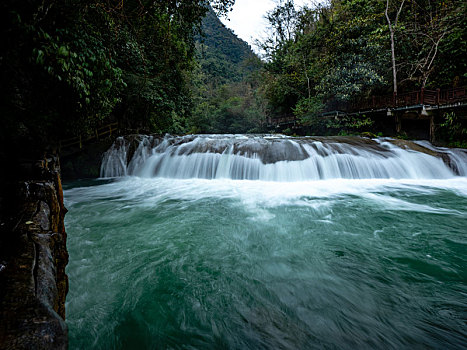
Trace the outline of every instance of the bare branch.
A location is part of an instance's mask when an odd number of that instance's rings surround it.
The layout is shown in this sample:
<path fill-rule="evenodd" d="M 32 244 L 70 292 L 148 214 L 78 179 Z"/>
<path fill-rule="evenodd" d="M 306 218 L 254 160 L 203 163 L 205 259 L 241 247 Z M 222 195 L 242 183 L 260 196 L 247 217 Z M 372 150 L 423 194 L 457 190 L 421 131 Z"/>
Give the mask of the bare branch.
<path fill-rule="evenodd" d="M 405 2 L 405 0 L 403 0 L 401 3 L 401 5 L 397 12 L 394 26 L 397 26 L 398 20 L 403 7 Z"/>

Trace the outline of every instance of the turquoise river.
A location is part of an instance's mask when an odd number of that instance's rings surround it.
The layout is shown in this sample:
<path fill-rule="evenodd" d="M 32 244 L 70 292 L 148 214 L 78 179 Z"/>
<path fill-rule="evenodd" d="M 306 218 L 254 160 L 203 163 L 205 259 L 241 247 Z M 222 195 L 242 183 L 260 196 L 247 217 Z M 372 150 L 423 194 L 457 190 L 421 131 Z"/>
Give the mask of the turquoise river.
<path fill-rule="evenodd" d="M 401 144 L 390 139 L 328 138 L 291 139 L 283 137 L 228 135 L 157 138 L 146 136 L 119 139 L 103 158 L 101 179 L 68 183 L 64 193 L 69 212 L 66 217 L 70 261 L 67 270 L 70 286 L 66 307 L 71 349 L 467 349 L 467 157 L 465 151 L 436 148 L 425 142 Z"/>

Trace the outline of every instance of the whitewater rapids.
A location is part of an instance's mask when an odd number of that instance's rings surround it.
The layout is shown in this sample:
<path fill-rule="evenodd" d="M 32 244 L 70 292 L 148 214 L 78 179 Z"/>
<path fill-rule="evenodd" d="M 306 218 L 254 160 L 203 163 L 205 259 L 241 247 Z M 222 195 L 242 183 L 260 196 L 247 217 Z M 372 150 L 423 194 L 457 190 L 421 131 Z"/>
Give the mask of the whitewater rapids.
<path fill-rule="evenodd" d="M 135 176 L 147 178 L 157 177 L 179 179 L 220 179 L 292 182 L 315 180 L 344 179 L 444 179 L 467 175 L 467 153 L 461 149 L 437 148 L 427 142 L 410 142 L 384 138 L 371 140 L 357 137 L 315 137 L 293 138 L 283 136 L 261 135 L 191 135 L 178 137 L 174 136 L 159 137 L 155 136 L 134 135 L 127 137 L 120 137 L 104 155 L 101 168 L 101 178 L 112 177 Z"/>

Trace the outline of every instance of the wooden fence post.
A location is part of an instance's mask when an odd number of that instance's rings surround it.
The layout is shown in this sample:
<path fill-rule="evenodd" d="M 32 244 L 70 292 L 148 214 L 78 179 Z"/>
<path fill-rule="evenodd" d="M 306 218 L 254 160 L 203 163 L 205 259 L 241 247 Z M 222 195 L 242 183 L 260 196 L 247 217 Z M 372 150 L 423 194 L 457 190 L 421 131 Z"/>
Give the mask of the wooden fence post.
<path fill-rule="evenodd" d="M 438 88 L 437 88 L 436 92 L 437 91 L 436 103 L 439 107 L 440 101 L 440 89 Z"/>
<path fill-rule="evenodd" d="M 435 140 L 435 129 L 434 112 L 431 116 L 430 121 L 430 141 L 432 144 Z"/>
<path fill-rule="evenodd" d="M 420 96 L 421 104 L 424 104 L 424 90 L 426 89 L 422 88 L 421 89 L 421 94 L 420 92 L 421 98 Z"/>
<path fill-rule="evenodd" d="M 395 112 L 394 114 L 395 118 L 395 122 L 396 132 L 398 134 L 401 132 L 402 128 L 402 123 L 401 118 L 399 114 L 400 113 Z"/>

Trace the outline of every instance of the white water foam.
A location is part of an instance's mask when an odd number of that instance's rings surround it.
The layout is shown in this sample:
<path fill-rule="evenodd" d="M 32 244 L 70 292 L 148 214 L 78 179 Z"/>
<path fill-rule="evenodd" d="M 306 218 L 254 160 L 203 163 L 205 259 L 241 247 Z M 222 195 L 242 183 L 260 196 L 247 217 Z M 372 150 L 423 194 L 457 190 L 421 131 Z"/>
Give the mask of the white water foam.
<path fill-rule="evenodd" d="M 467 199 L 467 178 L 459 177 L 447 180 L 398 180 L 392 179 L 350 180 L 338 179 L 281 183 L 266 181 L 236 180 L 176 179 L 127 177 L 111 183 L 95 187 L 75 188 L 67 191 L 75 200 L 90 202 L 103 199 L 114 201 L 133 202 L 135 206 L 146 207 L 154 207 L 161 203 L 171 200 L 193 202 L 205 199 L 229 200 L 236 202 L 248 211 L 256 213 L 259 220 L 267 220 L 271 218 L 270 213 L 264 210 L 290 205 L 305 207 L 315 211 L 327 211 L 330 206 L 344 198 L 355 197 L 390 210 L 398 210 L 445 215 L 462 216 L 462 212 L 455 210 L 446 210 L 429 203 L 422 204 L 413 202 L 409 196 L 407 199 L 395 198 L 390 194 L 396 194 L 400 192 L 414 193 L 426 195 L 436 195 L 447 191 Z"/>
<path fill-rule="evenodd" d="M 418 147 L 427 149 L 425 153 L 399 147 L 386 139 L 372 140 L 357 138 L 297 138 L 235 135 L 199 135 L 197 136 L 173 137 L 168 136 L 161 140 L 150 136 L 138 136 L 137 140 L 130 141 L 120 137 L 104 156 L 101 169 L 101 177 L 120 177 L 130 175 L 149 178 L 156 177 L 183 179 L 197 178 L 202 179 L 221 179 L 296 182 L 312 180 L 347 179 L 442 179 L 453 178 L 457 174 L 463 176 L 467 175 L 467 156 L 464 151 L 438 148 L 426 143 L 419 143 Z M 131 142 L 136 145 L 132 157 L 128 159 Z"/>

